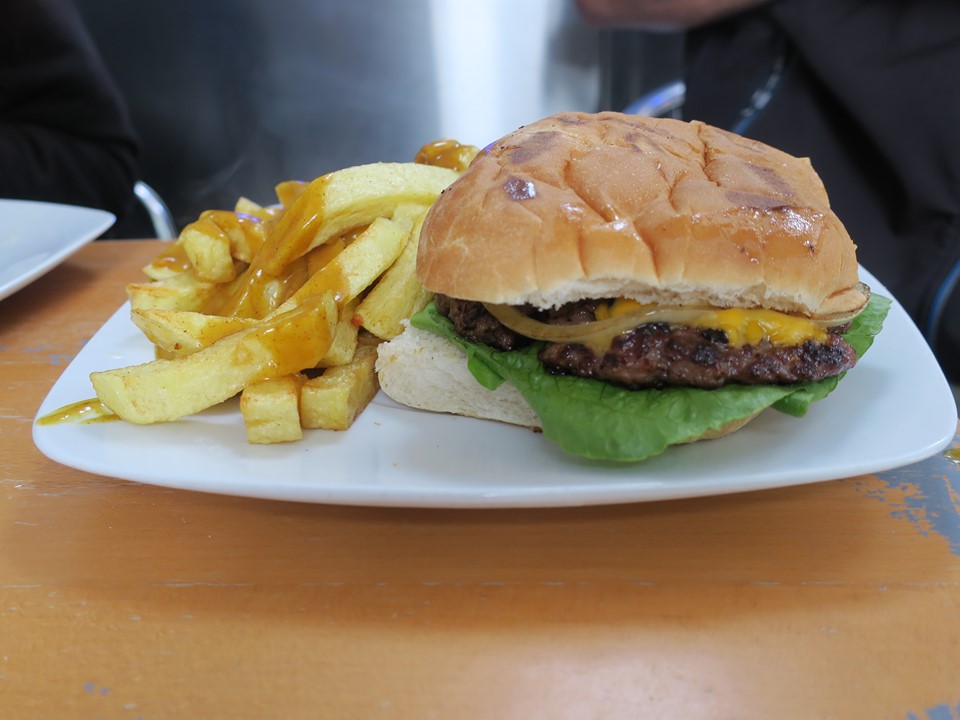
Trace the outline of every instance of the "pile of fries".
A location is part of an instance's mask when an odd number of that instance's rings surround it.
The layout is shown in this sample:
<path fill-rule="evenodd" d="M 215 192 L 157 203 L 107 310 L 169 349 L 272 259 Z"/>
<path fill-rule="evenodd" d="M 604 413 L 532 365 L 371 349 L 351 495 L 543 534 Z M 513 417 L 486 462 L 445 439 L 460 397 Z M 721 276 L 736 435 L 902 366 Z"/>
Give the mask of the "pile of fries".
<path fill-rule="evenodd" d="M 379 163 L 346 168 L 309 182 L 288 181 L 277 186 L 278 205 L 263 206 L 241 197 L 233 211 L 209 211 L 184 229 L 175 242 L 143 269 L 149 280 L 127 286 L 133 321 L 156 348 L 156 361 L 90 375 L 99 401 L 123 420 L 139 424 L 166 422 L 194 414 L 238 395 L 249 443 L 274 443 L 301 439 L 303 428 L 346 430 L 378 391 L 374 364 L 377 344 L 400 333 L 401 321 L 427 304 L 429 297 L 416 280 L 415 263 L 420 226 L 431 203 L 464 169 L 477 149 L 456 144 L 438 145 L 412 163 Z"/>

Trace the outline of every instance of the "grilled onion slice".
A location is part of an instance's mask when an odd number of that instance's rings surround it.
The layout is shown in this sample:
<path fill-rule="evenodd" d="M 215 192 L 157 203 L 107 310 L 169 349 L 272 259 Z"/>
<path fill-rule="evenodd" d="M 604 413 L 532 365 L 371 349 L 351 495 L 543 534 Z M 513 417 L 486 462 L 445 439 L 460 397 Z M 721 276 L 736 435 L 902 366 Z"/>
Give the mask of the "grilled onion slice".
<path fill-rule="evenodd" d="M 484 306 L 491 315 L 508 328 L 521 335 L 537 340 L 549 342 L 590 344 L 631 330 L 641 325 L 659 322 L 683 324 L 684 320 L 688 323 L 710 308 L 666 308 L 654 306 L 646 306 L 641 310 L 616 316 L 603 320 L 577 324 L 557 325 L 541 322 L 525 315 L 515 306 L 484 303 Z"/>
<path fill-rule="evenodd" d="M 662 322 L 673 325 L 699 325 L 698 321 L 706 313 L 722 311 L 724 309 L 705 306 L 642 306 L 637 310 L 614 316 L 606 319 L 577 324 L 548 324 L 524 315 L 516 306 L 484 303 L 486 310 L 506 327 L 521 335 L 536 340 L 558 343 L 574 343 L 597 346 L 607 344 L 616 336 L 642 325 Z M 783 314 L 798 320 L 805 320 L 823 330 L 844 325 L 852 320 L 860 311 L 833 315 L 816 319 Z"/>

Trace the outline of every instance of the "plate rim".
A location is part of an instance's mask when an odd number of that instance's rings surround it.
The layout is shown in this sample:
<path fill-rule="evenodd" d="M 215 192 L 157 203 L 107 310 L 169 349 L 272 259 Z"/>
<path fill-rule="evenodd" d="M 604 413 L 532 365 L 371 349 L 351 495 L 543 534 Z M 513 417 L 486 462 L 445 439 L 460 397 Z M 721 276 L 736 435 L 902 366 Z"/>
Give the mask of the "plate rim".
<path fill-rule="evenodd" d="M 37 200 L 24 200 L 9 198 L 0 198 L 0 225 L 2 225 L 3 211 L 15 207 L 52 211 L 60 214 L 50 218 L 50 224 L 63 222 L 63 213 L 68 213 L 75 218 L 83 218 L 86 222 L 81 230 L 63 239 L 59 247 L 45 256 L 41 261 L 33 265 L 26 271 L 7 280 L 0 279 L 0 301 L 9 297 L 41 277 L 59 265 L 85 245 L 93 241 L 113 226 L 117 218 L 112 212 L 103 209 Z M 4 231 L 0 226 L 0 235 Z"/>

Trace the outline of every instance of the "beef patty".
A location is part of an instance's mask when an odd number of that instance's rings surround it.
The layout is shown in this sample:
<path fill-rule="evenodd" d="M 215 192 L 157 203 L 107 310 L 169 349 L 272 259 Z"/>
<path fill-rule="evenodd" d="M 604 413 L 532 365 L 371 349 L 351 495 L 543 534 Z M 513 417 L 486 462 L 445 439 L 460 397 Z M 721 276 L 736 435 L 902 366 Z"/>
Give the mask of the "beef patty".
<path fill-rule="evenodd" d="M 598 353 L 586 345 L 573 343 L 545 343 L 539 354 L 540 361 L 550 372 L 593 378 L 632 389 L 677 385 L 713 389 L 730 382 L 744 384 L 788 384 L 818 380 L 836 375 L 852 367 L 857 360 L 855 350 L 836 332 L 831 332 L 825 342 L 808 340 L 797 346 L 775 346 L 766 341 L 753 345 L 731 346 L 723 330 L 691 328 L 659 322 L 644 325 L 618 335 L 606 352 Z M 515 350 L 530 344 L 530 340 L 504 326 L 478 302 L 464 301 L 437 294 L 435 298 L 439 312 L 451 320 L 457 333 L 468 340 L 484 343 L 500 350 Z M 556 324 L 580 323 L 594 320 L 599 301 L 588 300 L 569 304 L 550 311 L 530 311 L 530 315 L 541 321 Z"/>

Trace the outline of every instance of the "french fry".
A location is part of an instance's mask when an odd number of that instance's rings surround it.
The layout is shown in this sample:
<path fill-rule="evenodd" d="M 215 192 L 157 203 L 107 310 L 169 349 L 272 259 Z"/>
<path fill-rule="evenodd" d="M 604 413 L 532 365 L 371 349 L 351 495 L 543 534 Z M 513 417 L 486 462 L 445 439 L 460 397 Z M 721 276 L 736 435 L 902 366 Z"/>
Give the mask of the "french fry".
<path fill-rule="evenodd" d="M 205 214 L 197 221 L 184 228 L 179 239 L 199 279 L 216 283 L 224 283 L 233 280 L 237 273 L 232 253 L 230 236 L 216 224 L 213 218 Z"/>
<path fill-rule="evenodd" d="M 419 234 L 426 212 L 425 207 L 416 222 L 409 239 L 400 255 L 360 303 L 353 321 L 381 339 L 388 340 L 400 334 L 403 329 L 401 322 L 426 306 L 432 295 L 422 287 L 415 273 Z"/>
<path fill-rule="evenodd" d="M 192 269 L 192 265 L 184 249 L 183 244 L 179 239 L 166 245 L 163 251 L 159 254 L 148 264 L 141 269 L 145 275 L 153 280 L 165 280 Z"/>
<path fill-rule="evenodd" d="M 133 309 L 146 309 L 155 308 L 171 310 L 199 311 L 218 290 L 218 284 L 200 280 L 191 270 L 182 272 L 164 279 L 145 283 L 131 283 L 126 286 L 127 295 Z"/>
<path fill-rule="evenodd" d="M 248 265 L 259 251 L 276 221 L 273 217 L 219 210 L 203 212 L 198 220 L 190 224 L 181 232 L 180 239 L 199 277 L 218 282 L 226 282 L 234 277 L 235 272 L 227 269 L 227 256 Z"/>
<path fill-rule="evenodd" d="M 312 250 L 304 256 L 307 268 L 306 272 L 307 276 L 311 276 L 324 267 L 346 247 L 346 242 L 341 238 L 337 238 L 327 243 Z"/>
<path fill-rule="evenodd" d="M 230 238 L 230 253 L 236 260 L 249 264 L 259 251 L 276 222 L 276 218 L 252 214 L 220 212 L 215 219 L 218 225 Z"/>
<path fill-rule="evenodd" d="M 309 184 L 282 216 L 254 264 L 268 274 L 276 275 L 293 259 L 353 228 L 393 214 L 398 205 L 406 203 L 431 204 L 442 191 L 458 177 L 458 173 L 450 169 L 411 163 L 376 163 L 347 168 L 324 175 Z"/>
<path fill-rule="evenodd" d="M 355 299 L 346 304 L 335 329 L 334 340 L 329 350 L 315 366 L 323 368 L 346 364 L 352 360 L 357 348 L 359 326 L 352 321 L 359 301 Z"/>
<path fill-rule="evenodd" d="M 311 250 L 357 227 L 369 225 L 395 213 L 397 206 L 406 203 L 430 204 L 458 176 L 457 172 L 445 168 L 409 163 L 377 163 L 348 168 L 325 175 L 311 182 L 284 213 L 241 277 L 242 282 L 218 310 L 222 314 L 261 318 L 273 310 L 270 306 L 259 304 L 264 295 L 264 287 L 283 274 L 285 268 Z"/>
<path fill-rule="evenodd" d="M 268 379 L 248 386 L 243 390 L 240 400 L 240 407 L 246 430 L 248 442 L 255 444 L 264 444 L 295 441 L 303 438 L 300 417 L 300 398 L 301 386 L 305 378 L 298 373 L 281 377 Z"/>
<path fill-rule="evenodd" d="M 443 139 L 428 143 L 421 147 L 414 159 L 414 162 L 450 168 L 462 173 L 466 170 L 480 150 L 478 147 L 461 143 L 452 139 Z"/>
<path fill-rule="evenodd" d="M 237 202 L 235 211 L 206 211 L 194 222 L 185 227 L 177 240 L 167 247 L 142 270 L 152 280 L 164 280 L 191 269 L 201 279 L 214 282 L 223 282 L 232 278 L 236 269 L 230 269 L 224 251 L 227 247 L 233 260 L 249 263 L 262 244 L 266 235 L 281 213 L 279 209 L 265 208 L 245 198 L 240 198 Z"/>
<path fill-rule="evenodd" d="M 197 312 L 155 309 L 139 309 L 131 311 L 131 320 L 158 349 L 162 351 L 164 357 L 180 357 L 192 354 L 212 344 L 223 337 L 256 324 L 253 319 L 208 315 Z"/>
<path fill-rule="evenodd" d="M 360 343 L 353 361 L 344 365 L 326 369 L 321 376 L 307 380 L 302 384 L 300 396 L 301 423 L 304 428 L 336 430 L 346 430 L 375 396 L 379 388 L 374 366 L 376 358 L 376 345 L 371 343 Z"/>
<path fill-rule="evenodd" d="M 401 252 L 412 230 L 415 206 L 404 206 L 404 211 L 396 213 L 393 219 L 376 218 L 363 233 L 348 245 L 327 264 L 308 279 L 292 297 L 279 307 L 278 312 L 283 312 L 299 304 L 303 298 L 331 291 L 347 301 L 360 295 L 391 265 Z"/>
<path fill-rule="evenodd" d="M 299 180 L 288 180 L 280 183 L 275 186 L 275 192 L 278 200 L 282 207 L 287 208 L 291 206 L 303 193 L 309 184 L 308 182 Z"/>
<path fill-rule="evenodd" d="M 245 276 L 240 275 L 233 282 L 216 285 L 214 291 L 202 308 L 203 312 L 220 315 L 260 319 L 276 311 L 280 304 L 286 301 L 302 286 L 309 276 L 308 257 L 304 256 L 291 262 L 278 277 L 262 277 L 263 281 L 253 285 L 247 284 Z M 235 302 L 240 297 L 240 303 Z"/>
<path fill-rule="evenodd" d="M 304 300 L 298 307 L 223 338 L 219 341 L 191 355 L 171 360 L 161 359 L 139 365 L 91 374 L 91 382 L 100 401 L 121 418 L 137 425 L 176 420 L 217 404 L 235 395 L 249 385 L 273 377 L 290 374 L 314 366 L 330 348 L 339 316 L 333 294 L 327 293 Z"/>
<path fill-rule="evenodd" d="M 282 208 L 263 206 L 248 198 L 241 196 L 234 205 L 234 212 L 239 215 L 245 215 L 257 218 L 264 221 L 275 221 L 282 213 Z"/>

